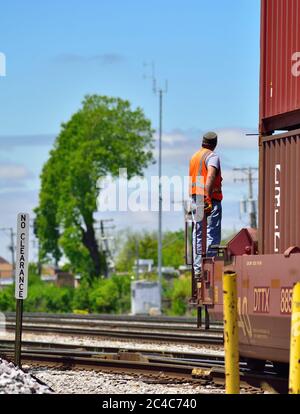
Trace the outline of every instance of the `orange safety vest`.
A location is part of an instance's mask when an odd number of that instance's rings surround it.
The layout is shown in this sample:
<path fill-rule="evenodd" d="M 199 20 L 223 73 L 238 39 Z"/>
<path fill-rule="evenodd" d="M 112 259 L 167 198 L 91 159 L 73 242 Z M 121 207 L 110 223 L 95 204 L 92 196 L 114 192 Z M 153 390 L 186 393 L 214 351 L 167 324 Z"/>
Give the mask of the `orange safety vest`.
<path fill-rule="evenodd" d="M 190 162 L 190 196 L 195 195 L 208 195 L 205 187 L 206 185 L 208 170 L 206 164 L 206 160 L 212 152 L 210 149 L 202 148 L 201 150 L 194 154 Z M 222 190 L 222 183 L 221 168 L 217 174 L 214 184 L 212 195 L 212 199 L 222 201 L 223 197 Z"/>

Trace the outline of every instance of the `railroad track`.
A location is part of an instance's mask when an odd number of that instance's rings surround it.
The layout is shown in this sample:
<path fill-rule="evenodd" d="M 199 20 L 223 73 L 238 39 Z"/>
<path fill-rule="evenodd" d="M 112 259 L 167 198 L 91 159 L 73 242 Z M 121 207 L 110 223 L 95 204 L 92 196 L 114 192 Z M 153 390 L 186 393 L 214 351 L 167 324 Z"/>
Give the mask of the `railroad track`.
<path fill-rule="evenodd" d="M 196 328 L 195 324 L 185 318 L 178 319 L 163 317 L 137 318 L 128 316 L 116 316 L 110 315 L 108 320 L 105 319 L 106 315 L 70 315 L 36 314 L 25 314 L 23 320 L 23 329 L 25 332 L 48 333 L 63 335 L 70 335 L 87 336 L 126 339 L 133 339 L 164 342 L 171 342 L 191 344 L 202 344 L 223 345 L 223 328 L 219 325 L 213 325 L 211 330 L 207 331 Z M 6 313 L 6 330 L 11 331 L 15 331 L 15 315 L 12 313 Z"/>
<path fill-rule="evenodd" d="M 23 317 L 24 322 L 36 323 L 61 324 L 66 324 L 92 326 L 103 326 L 116 327 L 133 326 L 137 328 L 150 329 L 165 329 L 176 328 L 176 330 L 192 330 L 199 333 L 199 329 L 196 326 L 196 320 L 189 318 L 154 317 L 148 317 L 120 315 L 86 315 L 64 314 L 43 314 L 25 313 Z M 220 323 L 211 323 L 211 332 L 223 332 L 223 325 Z M 5 315 L 7 322 L 14 322 L 15 318 L 15 313 L 6 313 Z"/>
<path fill-rule="evenodd" d="M 54 325 L 56 326 L 50 326 L 47 324 L 33 324 L 23 323 L 23 332 L 33 332 L 43 334 L 47 333 L 63 335 L 70 335 L 96 337 L 116 338 L 125 340 L 134 339 L 151 341 L 183 343 L 188 344 L 202 344 L 223 345 L 223 334 L 214 334 L 201 332 L 195 333 L 195 331 L 188 330 L 183 332 L 180 329 L 177 333 L 173 328 L 170 329 L 164 328 L 162 333 L 150 330 L 151 331 L 146 331 L 130 329 L 117 330 L 113 329 L 86 328 Z M 15 331 L 15 323 L 7 323 L 5 327 L 7 331 Z"/>
<path fill-rule="evenodd" d="M 219 326 L 213 326 L 208 330 L 200 329 L 192 325 L 182 324 L 172 324 L 172 325 L 164 323 L 135 322 L 110 321 L 100 320 L 85 320 L 67 319 L 63 318 L 59 319 L 47 318 L 28 318 L 26 317 L 22 319 L 24 323 L 36 324 L 59 325 L 64 325 L 92 327 L 96 328 L 103 327 L 114 329 L 118 328 L 122 329 L 126 328 L 135 329 L 164 331 L 167 330 L 173 330 L 192 333 L 198 333 L 202 332 L 211 333 L 223 333 L 223 327 Z M 7 322 L 14 323 L 15 319 L 13 318 L 7 318 Z"/>
<path fill-rule="evenodd" d="M 139 354 L 148 357 L 153 357 L 172 358 L 190 361 L 205 362 L 209 358 L 210 363 L 223 364 L 224 362 L 224 358 L 221 353 L 219 354 L 214 354 L 206 352 L 202 352 L 198 353 L 194 352 L 178 351 L 170 351 L 154 349 L 132 348 L 125 348 L 113 346 L 108 347 L 104 346 L 95 346 L 87 345 L 69 344 L 48 342 L 30 341 L 22 341 L 22 350 L 28 352 L 26 351 L 34 350 L 35 352 L 46 353 L 49 351 L 56 353 L 64 352 L 68 354 L 79 352 L 83 355 L 83 353 L 89 356 L 96 355 L 125 354 Z M 14 340 L 0 340 L 0 352 L 13 352 L 15 343 Z"/>
<path fill-rule="evenodd" d="M 24 363 L 34 366 L 41 366 L 61 369 L 84 370 L 90 370 L 118 374 L 126 374 L 137 376 L 145 382 L 160 383 L 176 383 L 180 382 L 199 383 L 203 385 L 211 384 L 224 386 L 225 377 L 224 368 L 224 356 L 199 353 L 187 353 L 173 352 L 168 354 L 157 351 L 133 350 L 124 350 L 117 348 L 77 347 L 74 345 L 50 344 L 31 342 L 24 342 L 22 354 Z M 288 383 L 287 378 L 279 377 L 273 370 L 272 365 L 267 365 L 264 373 L 251 373 L 245 367 L 245 363 L 241 361 L 240 366 L 241 384 L 243 388 L 250 388 L 256 392 L 263 388 L 272 392 L 287 393 Z M 12 360 L 13 354 L 13 341 L 0 341 L 0 356 Z"/>
<path fill-rule="evenodd" d="M 135 322 L 139 322 L 148 323 L 152 322 L 157 323 L 180 324 L 189 324 L 195 327 L 197 323 L 196 318 L 188 317 L 181 317 L 159 316 L 126 315 L 104 314 L 74 314 L 66 313 L 60 314 L 42 313 L 36 312 L 32 313 L 24 312 L 24 318 L 37 319 L 45 318 L 58 319 L 72 319 L 81 320 L 112 321 Z M 8 318 L 15 318 L 15 312 L 6 312 L 5 315 Z M 222 323 L 215 322 L 214 325 L 222 326 Z"/>

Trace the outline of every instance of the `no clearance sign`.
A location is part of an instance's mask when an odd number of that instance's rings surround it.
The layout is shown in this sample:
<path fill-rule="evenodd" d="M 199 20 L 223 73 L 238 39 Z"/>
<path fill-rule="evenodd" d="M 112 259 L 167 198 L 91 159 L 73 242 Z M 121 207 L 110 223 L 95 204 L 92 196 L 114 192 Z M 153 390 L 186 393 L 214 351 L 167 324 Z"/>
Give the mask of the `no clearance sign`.
<path fill-rule="evenodd" d="M 18 299 L 23 300 L 27 298 L 28 282 L 28 256 L 29 234 L 29 214 L 25 213 L 19 213 L 17 221 L 17 241 L 16 260 L 15 283 L 15 298 Z"/>

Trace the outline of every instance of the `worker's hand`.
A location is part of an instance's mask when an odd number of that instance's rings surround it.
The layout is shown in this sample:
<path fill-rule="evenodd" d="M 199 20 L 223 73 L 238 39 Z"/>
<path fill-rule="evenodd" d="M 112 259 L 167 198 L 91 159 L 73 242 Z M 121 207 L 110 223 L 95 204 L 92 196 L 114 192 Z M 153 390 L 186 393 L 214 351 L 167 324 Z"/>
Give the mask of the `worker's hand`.
<path fill-rule="evenodd" d="M 212 201 L 210 197 L 206 196 L 204 198 L 204 211 L 207 216 L 210 216 L 212 212 L 213 207 L 212 205 Z"/>

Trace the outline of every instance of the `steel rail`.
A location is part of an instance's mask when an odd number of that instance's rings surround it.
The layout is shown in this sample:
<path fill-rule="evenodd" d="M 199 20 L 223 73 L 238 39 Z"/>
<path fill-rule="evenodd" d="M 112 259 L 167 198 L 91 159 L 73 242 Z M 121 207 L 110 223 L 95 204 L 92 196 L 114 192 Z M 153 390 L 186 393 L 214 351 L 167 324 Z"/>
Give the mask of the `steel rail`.
<path fill-rule="evenodd" d="M 223 335 L 209 335 L 201 333 L 197 334 L 178 334 L 174 333 L 174 329 L 169 333 L 145 332 L 130 330 L 121 331 L 97 329 L 87 328 L 89 329 L 67 327 L 40 325 L 33 325 L 23 324 L 23 331 L 30 332 L 48 333 L 68 335 L 94 336 L 101 337 L 119 338 L 126 339 L 135 339 L 168 342 L 174 342 L 194 344 L 206 344 L 223 345 Z M 15 331 L 15 324 L 7 323 L 4 328 L 8 331 Z"/>
<path fill-rule="evenodd" d="M 33 324 L 40 323 L 40 324 L 67 325 L 95 327 L 110 327 L 111 329 L 120 328 L 132 328 L 148 330 L 162 330 L 164 331 L 172 329 L 173 330 L 192 333 L 199 333 L 203 331 L 207 334 L 212 333 L 223 333 L 223 328 L 219 326 L 213 326 L 209 331 L 205 331 L 196 327 L 183 325 L 175 324 L 171 326 L 163 323 L 155 323 L 127 322 L 114 321 L 94 320 L 87 320 L 68 319 L 62 318 L 58 319 L 50 317 L 48 318 L 36 318 L 27 317 L 23 318 L 23 323 L 29 323 Z M 14 318 L 9 316 L 6 320 L 9 322 L 14 322 Z"/>
<path fill-rule="evenodd" d="M 69 353 L 65 351 L 61 352 L 49 351 L 43 352 L 30 350 L 22 352 L 22 359 L 23 363 L 29 363 L 35 365 L 41 366 L 60 367 L 64 369 L 81 370 L 89 370 L 113 373 L 118 373 L 143 376 L 150 376 L 153 380 L 153 375 L 163 381 L 170 381 L 175 380 L 206 383 L 210 382 L 209 373 L 208 369 L 211 367 L 211 363 L 189 362 L 176 359 L 153 357 L 147 357 L 137 354 L 127 355 L 118 354 L 104 355 L 87 355 L 81 352 Z M 9 360 L 13 357 L 12 350 L 5 352 L 1 351 L 1 356 Z M 203 371 L 203 378 L 199 374 L 194 375 L 194 369 Z"/>
<path fill-rule="evenodd" d="M 196 318 L 190 317 L 182 317 L 160 316 L 127 315 L 103 314 L 72 314 L 68 313 L 58 314 L 46 313 L 34 312 L 32 313 L 24 312 L 24 318 L 43 318 L 64 319 L 102 320 L 107 321 L 119 321 L 138 322 L 142 322 L 149 323 L 149 322 L 182 324 L 190 324 L 194 326 L 197 324 Z M 15 318 L 15 312 L 6 312 L 4 317 L 11 318 Z M 222 326 L 222 322 L 213 322 L 211 325 Z"/>
<path fill-rule="evenodd" d="M 74 352 L 84 352 L 88 355 L 104 354 L 139 354 L 148 357 L 172 358 L 176 359 L 194 361 L 208 361 L 224 364 L 224 356 L 210 353 L 175 351 L 168 351 L 155 349 L 127 348 L 84 345 L 47 342 L 29 341 L 23 341 L 22 346 L 22 350 L 27 352 L 31 350 L 35 352 L 45 352 L 49 351 L 58 353 L 61 352 L 66 352 L 70 353 Z M 14 340 L 0 340 L 0 354 L 7 352 L 12 351 L 14 347 Z"/>
<path fill-rule="evenodd" d="M 23 351 L 23 361 L 35 365 L 58 366 L 64 369 L 75 369 L 92 370 L 113 373 L 118 373 L 134 375 L 150 376 L 153 382 L 153 375 L 156 376 L 155 382 L 161 381 L 168 382 L 176 380 L 192 382 L 199 382 L 203 384 L 207 384 L 224 385 L 225 379 L 224 360 L 220 359 L 219 360 L 211 359 L 211 355 L 205 355 L 203 361 L 188 361 L 176 358 L 169 358 L 161 356 L 146 356 L 135 352 L 130 354 L 129 352 L 114 354 L 95 354 L 97 353 L 71 349 L 67 350 L 53 350 L 29 349 Z M 245 367 L 243 361 L 240 365 L 241 387 L 251 387 L 257 390 L 262 389 L 267 389 L 272 392 L 279 393 L 286 393 L 288 386 L 288 379 L 277 376 L 268 365 L 264 373 L 257 373 L 249 372 Z M 13 349 L 8 350 L 1 350 L 0 355 L 10 359 L 13 354 Z"/>

